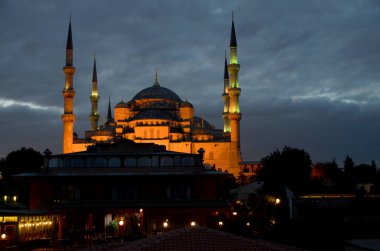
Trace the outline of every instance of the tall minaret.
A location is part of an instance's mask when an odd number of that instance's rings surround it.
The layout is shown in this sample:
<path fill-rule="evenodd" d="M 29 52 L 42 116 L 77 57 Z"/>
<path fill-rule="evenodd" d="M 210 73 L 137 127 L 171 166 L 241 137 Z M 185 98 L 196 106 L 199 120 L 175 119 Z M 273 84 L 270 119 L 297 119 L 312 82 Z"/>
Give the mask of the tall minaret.
<path fill-rule="evenodd" d="M 224 72 L 224 91 L 222 95 L 224 102 L 223 118 L 224 122 L 224 132 L 230 132 L 230 122 L 228 118 L 229 107 L 230 99 L 228 94 L 229 86 L 229 77 L 227 64 L 227 60 L 226 53 L 225 53 Z"/>
<path fill-rule="evenodd" d="M 238 64 L 237 53 L 237 46 L 233 15 L 232 18 L 232 22 L 230 44 L 230 64 L 228 65 L 228 69 L 230 80 L 230 86 L 228 90 L 228 94 L 230 99 L 229 108 L 228 119 L 230 120 L 231 138 L 231 166 L 236 170 L 233 172 L 239 172 L 239 163 L 241 162 L 240 141 L 240 120 L 242 116 L 240 112 L 239 101 L 239 97 L 241 90 L 239 87 L 238 78 L 238 73 L 240 69 L 240 65 Z"/>
<path fill-rule="evenodd" d="M 98 127 L 99 116 L 98 109 L 98 102 L 100 98 L 98 94 L 98 85 L 97 76 L 96 63 L 96 59 L 94 58 L 93 72 L 92 83 L 92 93 L 90 97 L 91 105 L 91 113 L 89 116 L 91 124 L 91 130 L 95 131 Z"/>
<path fill-rule="evenodd" d="M 61 117 L 63 124 L 64 129 L 63 136 L 63 153 L 68 153 L 72 152 L 73 138 L 73 132 L 74 134 L 73 128 L 75 120 L 75 116 L 73 110 L 73 102 L 75 94 L 73 83 L 73 77 L 75 73 L 75 68 L 73 65 L 73 45 L 72 41 L 71 20 L 71 16 L 70 18 L 66 49 L 66 64 L 63 69 L 65 76 L 65 87 L 62 93 L 64 98 L 64 113 Z"/>

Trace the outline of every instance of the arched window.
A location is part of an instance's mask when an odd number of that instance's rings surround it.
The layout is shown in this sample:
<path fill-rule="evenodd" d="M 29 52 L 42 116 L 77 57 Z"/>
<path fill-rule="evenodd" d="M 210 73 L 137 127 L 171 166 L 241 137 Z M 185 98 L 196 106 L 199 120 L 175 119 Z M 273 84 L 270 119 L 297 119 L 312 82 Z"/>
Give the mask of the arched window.
<path fill-rule="evenodd" d="M 121 160 L 118 158 L 114 157 L 114 158 L 109 159 L 108 165 L 110 166 L 108 167 L 121 167 Z"/>
<path fill-rule="evenodd" d="M 192 157 L 183 157 L 182 160 L 182 166 L 194 166 L 195 164 L 195 159 Z"/>
<path fill-rule="evenodd" d="M 93 167 L 107 167 L 107 160 L 105 158 L 101 157 L 96 157 L 98 158 L 95 158 L 93 163 Z"/>
<path fill-rule="evenodd" d="M 127 167 L 136 167 L 137 165 L 136 159 L 134 158 L 126 158 L 124 161 L 124 166 Z"/>
<path fill-rule="evenodd" d="M 85 164 L 83 159 L 81 158 L 74 158 L 72 159 L 71 160 L 71 167 L 82 167 L 86 166 L 83 164 Z"/>
<path fill-rule="evenodd" d="M 160 160 L 160 166 L 173 166 L 174 164 L 173 158 L 169 157 L 162 157 Z"/>
<path fill-rule="evenodd" d="M 57 167 L 63 167 L 63 163 L 62 159 L 58 158 L 53 158 L 49 160 L 49 167 L 55 168 L 55 167 L 59 168 Z"/>
<path fill-rule="evenodd" d="M 142 157 L 138 159 L 138 166 L 152 166 L 152 163 L 151 158 L 147 157 Z"/>
<path fill-rule="evenodd" d="M 150 138 L 154 139 L 152 138 L 154 138 L 154 130 L 152 129 L 150 129 Z"/>
<path fill-rule="evenodd" d="M 214 159 L 214 154 L 215 153 L 211 152 L 209 154 L 209 159 L 212 160 Z"/>

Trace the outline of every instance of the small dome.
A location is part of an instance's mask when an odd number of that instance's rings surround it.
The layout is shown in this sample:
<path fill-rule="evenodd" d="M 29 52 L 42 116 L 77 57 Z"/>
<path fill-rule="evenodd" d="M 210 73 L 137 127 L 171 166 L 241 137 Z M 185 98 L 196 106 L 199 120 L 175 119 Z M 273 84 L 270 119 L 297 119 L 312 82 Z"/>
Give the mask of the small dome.
<path fill-rule="evenodd" d="M 133 100 L 152 99 L 165 99 L 172 100 L 181 101 L 180 97 L 174 92 L 168 88 L 162 87 L 158 85 L 153 85 L 155 86 L 149 87 L 144 89 L 138 93 L 133 97 Z"/>
<path fill-rule="evenodd" d="M 201 125 L 203 122 L 203 126 L 210 126 L 210 123 L 208 121 L 197 116 L 194 116 L 194 124 L 196 124 Z"/>
<path fill-rule="evenodd" d="M 200 128 L 201 127 L 193 129 L 192 134 L 195 135 L 209 135 L 211 134 L 210 130 L 204 127 Z"/>
<path fill-rule="evenodd" d="M 128 108 L 128 104 L 122 101 L 121 101 L 117 104 L 116 104 L 115 108 Z"/>
<path fill-rule="evenodd" d="M 193 106 L 190 102 L 186 101 L 184 103 L 183 101 L 180 105 L 180 107 L 193 107 Z"/>

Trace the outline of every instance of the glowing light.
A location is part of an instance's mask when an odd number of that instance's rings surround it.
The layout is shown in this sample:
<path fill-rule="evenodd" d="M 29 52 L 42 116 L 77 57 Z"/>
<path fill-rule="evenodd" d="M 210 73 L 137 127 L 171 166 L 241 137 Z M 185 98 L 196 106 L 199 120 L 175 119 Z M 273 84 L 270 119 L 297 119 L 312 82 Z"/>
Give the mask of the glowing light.
<path fill-rule="evenodd" d="M 221 221 L 218 222 L 219 227 L 222 227 L 224 223 Z"/>
<path fill-rule="evenodd" d="M 17 200 L 17 196 L 13 196 L 13 201 L 16 202 Z"/>
<path fill-rule="evenodd" d="M 281 200 L 278 198 L 275 199 L 275 203 L 276 205 L 280 204 Z"/>
<path fill-rule="evenodd" d="M 250 222 L 247 222 L 246 225 L 248 228 L 250 226 Z"/>
<path fill-rule="evenodd" d="M 196 226 L 196 222 L 193 221 L 189 224 L 193 227 Z"/>
<path fill-rule="evenodd" d="M 143 209 L 140 209 L 140 213 L 144 212 L 143 211 Z"/>
<path fill-rule="evenodd" d="M 6 234 L 4 233 L 2 234 L 1 235 L 1 239 L 5 239 L 6 238 Z"/>
<path fill-rule="evenodd" d="M 231 214 L 235 215 L 233 216 L 237 216 L 238 213 L 235 211 Z"/>
<path fill-rule="evenodd" d="M 4 202 L 6 202 L 8 198 L 8 196 L 6 195 L 4 195 Z"/>
<path fill-rule="evenodd" d="M 167 219 L 164 223 L 163 221 L 163 227 L 166 228 L 167 228 L 169 224 L 168 225 L 168 221 Z"/>
<path fill-rule="evenodd" d="M 122 226 L 124 225 L 124 221 L 122 219 L 119 221 L 119 225 Z"/>

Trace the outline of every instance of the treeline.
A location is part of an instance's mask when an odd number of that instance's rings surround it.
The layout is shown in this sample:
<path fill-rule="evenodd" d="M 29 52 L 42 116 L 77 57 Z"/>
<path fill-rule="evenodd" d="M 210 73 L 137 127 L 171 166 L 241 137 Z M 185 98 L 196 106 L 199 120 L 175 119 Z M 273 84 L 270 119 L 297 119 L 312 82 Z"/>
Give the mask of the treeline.
<path fill-rule="evenodd" d="M 261 159 L 261 167 L 255 170 L 253 174 L 241 172 L 236 180 L 238 185 L 244 185 L 256 181 L 263 181 L 269 186 L 280 189 L 286 187 L 293 191 L 295 194 L 326 193 L 380 193 L 380 173 L 377 169 L 376 163 L 373 161 L 369 164 L 361 163 L 356 165 L 350 155 L 343 161 L 344 167 L 340 168 L 335 160 L 331 161 L 312 163 L 310 156 L 305 150 L 285 146 L 280 150 L 276 150 L 267 156 Z"/>

